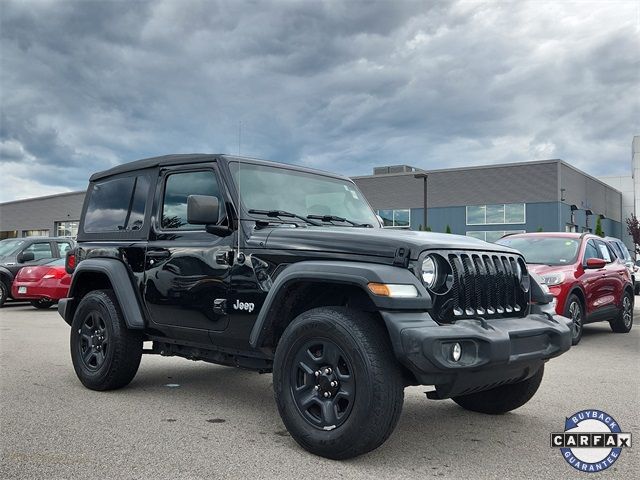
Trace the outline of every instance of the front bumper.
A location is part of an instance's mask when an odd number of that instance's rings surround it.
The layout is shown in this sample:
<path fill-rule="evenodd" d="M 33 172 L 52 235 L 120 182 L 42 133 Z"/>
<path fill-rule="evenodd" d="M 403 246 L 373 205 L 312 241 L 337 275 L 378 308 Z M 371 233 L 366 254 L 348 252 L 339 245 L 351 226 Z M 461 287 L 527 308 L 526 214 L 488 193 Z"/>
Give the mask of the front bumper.
<path fill-rule="evenodd" d="M 541 312 L 529 315 L 523 318 L 508 318 L 489 320 L 459 320 L 455 324 L 439 325 L 426 312 L 381 312 L 391 336 L 396 357 L 413 373 L 419 384 L 436 385 L 436 399 L 472 393 L 523 380 L 537 372 L 544 362 L 569 350 L 571 343 L 570 320 L 562 316 Z M 452 357 L 452 347 L 456 342 L 462 347 L 462 355 L 456 363 Z"/>

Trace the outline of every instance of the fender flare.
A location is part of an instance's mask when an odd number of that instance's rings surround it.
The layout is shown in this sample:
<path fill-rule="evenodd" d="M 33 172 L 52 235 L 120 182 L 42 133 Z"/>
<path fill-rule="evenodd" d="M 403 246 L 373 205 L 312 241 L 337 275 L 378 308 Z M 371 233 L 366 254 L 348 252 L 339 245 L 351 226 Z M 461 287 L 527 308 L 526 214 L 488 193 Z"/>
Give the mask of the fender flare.
<path fill-rule="evenodd" d="M 132 280 L 123 262 L 112 258 L 89 258 L 80 262 L 74 272 L 69 290 L 69 298 L 59 302 L 59 312 L 66 322 L 71 324 L 76 305 L 74 299 L 78 286 L 78 279 L 87 273 L 99 273 L 105 275 L 109 280 L 117 299 L 127 327 L 131 329 L 144 329 L 146 322 L 138 296 L 132 284 Z"/>
<path fill-rule="evenodd" d="M 432 307 L 431 297 L 418 278 L 407 268 L 388 265 L 342 261 L 301 261 L 288 267 L 277 277 L 268 293 L 251 332 L 249 343 L 254 348 L 261 347 L 271 325 L 275 319 L 274 307 L 280 304 L 285 287 L 299 281 L 312 281 L 359 286 L 369 297 L 375 306 L 381 310 L 426 310 Z M 393 298 L 377 296 L 370 292 L 367 286 L 369 282 L 395 284 L 411 284 L 415 286 L 419 296 L 415 298 Z"/>

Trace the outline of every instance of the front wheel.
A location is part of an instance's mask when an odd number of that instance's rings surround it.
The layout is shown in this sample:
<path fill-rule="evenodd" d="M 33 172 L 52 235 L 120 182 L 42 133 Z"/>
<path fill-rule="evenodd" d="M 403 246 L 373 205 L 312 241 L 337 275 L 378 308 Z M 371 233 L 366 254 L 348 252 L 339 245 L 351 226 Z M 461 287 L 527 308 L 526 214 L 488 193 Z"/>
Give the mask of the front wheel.
<path fill-rule="evenodd" d="M 633 321 L 634 299 L 629 291 L 625 291 L 623 296 L 621 309 L 614 319 L 610 321 L 610 325 L 613 332 L 618 333 L 627 333 L 632 329 Z"/>
<path fill-rule="evenodd" d="M 85 387 L 94 390 L 107 390 L 120 388 L 128 384 L 134 377 L 140 364 L 142 353 L 142 338 L 139 333 L 127 329 L 113 290 L 97 290 L 89 293 L 82 298 L 75 312 L 71 329 L 70 346 L 73 365 L 78 377 Z"/>
<path fill-rule="evenodd" d="M 544 372 L 544 365 L 542 365 L 536 373 L 528 379 L 512 384 L 502 386 L 492 389 L 462 396 L 452 397 L 452 400 L 465 409 L 476 412 L 490 414 L 502 414 L 511 411 L 520 407 L 527 403 L 536 393 L 542 380 Z"/>
<path fill-rule="evenodd" d="M 302 313 L 286 328 L 277 347 L 273 370 L 275 399 L 284 424 L 294 439 L 304 448 L 317 455 L 333 459 L 346 459 L 366 453 L 380 446 L 394 430 L 401 412 L 404 395 L 403 373 L 393 354 L 386 329 L 377 318 L 361 312 L 337 307 L 322 307 Z"/>

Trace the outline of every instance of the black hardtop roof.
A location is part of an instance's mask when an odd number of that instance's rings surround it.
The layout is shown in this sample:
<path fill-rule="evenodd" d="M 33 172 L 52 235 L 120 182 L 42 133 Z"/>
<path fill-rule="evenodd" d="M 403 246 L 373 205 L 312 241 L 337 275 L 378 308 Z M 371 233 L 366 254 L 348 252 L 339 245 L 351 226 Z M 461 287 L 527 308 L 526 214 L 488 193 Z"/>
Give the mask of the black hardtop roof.
<path fill-rule="evenodd" d="M 148 158 L 121 164 L 106 170 L 95 173 L 89 178 L 91 182 L 118 174 L 155 167 L 209 162 L 217 160 L 231 161 L 238 160 L 247 163 L 284 168 L 315 174 L 352 181 L 348 177 L 320 170 L 289 164 L 264 160 L 255 158 L 221 154 L 214 154 L 194 153 L 192 154 L 174 154 Z"/>

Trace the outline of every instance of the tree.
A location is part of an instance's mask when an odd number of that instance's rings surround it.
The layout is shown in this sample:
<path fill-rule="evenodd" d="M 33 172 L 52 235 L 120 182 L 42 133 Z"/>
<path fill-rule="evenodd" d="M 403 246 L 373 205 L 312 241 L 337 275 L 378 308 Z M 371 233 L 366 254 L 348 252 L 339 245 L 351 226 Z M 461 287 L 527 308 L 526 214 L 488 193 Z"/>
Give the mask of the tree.
<path fill-rule="evenodd" d="M 538 226 L 537 232 L 543 232 L 544 230 L 542 226 L 540 226 L 539 228 Z"/>
<path fill-rule="evenodd" d="M 596 221 L 595 234 L 601 237 L 604 237 L 605 235 L 604 231 L 603 231 L 601 222 L 601 218 L 602 217 L 598 216 Z"/>
<path fill-rule="evenodd" d="M 452 232 L 450 227 L 447 223 L 445 233 L 451 234 Z"/>
<path fill-rule="evenodd" d="M 627 231 L 632 238 L 634 245 L 636 254 L 640 254 L 640 222 L 635 214 L 631 214 L 631 216 L 626 219 Z"/>

